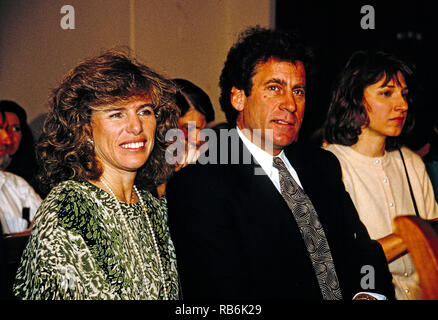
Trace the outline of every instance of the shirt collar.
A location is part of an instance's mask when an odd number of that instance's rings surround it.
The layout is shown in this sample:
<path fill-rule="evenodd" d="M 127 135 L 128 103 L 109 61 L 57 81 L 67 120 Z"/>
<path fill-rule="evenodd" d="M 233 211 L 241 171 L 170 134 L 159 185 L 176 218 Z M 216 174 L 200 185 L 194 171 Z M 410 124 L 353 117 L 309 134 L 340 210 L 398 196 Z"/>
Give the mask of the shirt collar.
<path fill-rule="evenodd" d="M 260 165 L 267 175 L 270 176 L 272 171 L 273 165 L 273 156 L 262 149 L 249 140 L 242 132 L 237 126 L 237 132 L 239 136 L 244 144 L 248 149 L 254 158 Z M 284 162 L 288 162 L 283 149 L 277 157 L 280 157 Z"/>

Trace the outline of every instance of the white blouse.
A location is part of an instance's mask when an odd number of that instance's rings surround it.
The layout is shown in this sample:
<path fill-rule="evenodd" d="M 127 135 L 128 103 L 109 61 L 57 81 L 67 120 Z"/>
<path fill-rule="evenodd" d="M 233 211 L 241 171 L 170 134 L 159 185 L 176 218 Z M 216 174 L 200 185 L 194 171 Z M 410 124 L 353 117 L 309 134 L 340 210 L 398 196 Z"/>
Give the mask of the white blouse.
<path fill-rule="evenodd" d="M 403 215 L 415 215 L 415 212 L 402 160 L 398 151 L 385 152 L 384 157 L 369 157 L 361 154 L 350 147 L 331 143 L 324 148 L 335 154 L 341 165 L 344 185 L 351 198 L 362 221 L 373 239 L 379 239 L 393 233 L 393 221 L 396 216 Z M 421 157 L 403 146 L 402 150 L 418 210 L 421 217 L 425 219 L 433 219 L 438 217 L 438 206 L 435 200 L 433 188 Z M 397 299 L 416 299 L 421 298 L 418 275 L 415 269 L 409 254 L 389 263 L 389 268 L 393 276 Z"/>

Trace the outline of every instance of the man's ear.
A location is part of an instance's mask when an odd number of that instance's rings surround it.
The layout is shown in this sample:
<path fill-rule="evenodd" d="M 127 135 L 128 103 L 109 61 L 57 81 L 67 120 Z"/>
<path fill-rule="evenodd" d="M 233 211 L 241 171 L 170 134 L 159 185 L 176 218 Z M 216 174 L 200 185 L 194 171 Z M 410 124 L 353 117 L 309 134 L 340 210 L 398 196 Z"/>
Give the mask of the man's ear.
<path fill-rule="evenodd" d="M 238 111 L 240 112 L 243 111 L 245 104 L 246 100 L 246 96 L 245 95 L 244 90 L 240 89 L 235 88 L 237 87 L 232 87 L 231 92 L 230 98 L 232 106 Z"/>

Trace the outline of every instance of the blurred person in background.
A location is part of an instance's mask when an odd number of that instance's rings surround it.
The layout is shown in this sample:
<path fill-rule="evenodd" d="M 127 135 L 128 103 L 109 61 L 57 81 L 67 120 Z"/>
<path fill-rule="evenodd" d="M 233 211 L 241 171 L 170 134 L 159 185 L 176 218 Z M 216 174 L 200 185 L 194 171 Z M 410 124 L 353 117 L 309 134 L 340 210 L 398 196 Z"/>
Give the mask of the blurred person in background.
<path fill-rule="evenodd" d="M 181 115 L 178 120 L 178 127 L 184 135 L 177 138 L 184 139 L 184 153 L 178 157 L 177 163 L 175 166 L 175 172 L 177 172 L 191 163 L 194 163 L 202 153 L 207 151 L 208 145 L 203 146 L 205 142 L 201 137 L 200 132 L 210 123 L 214 121 L 215 113 L 209 96 L 200 87 L 185 79 L 177 78 L 172 80 L 178 89 L 176 95 L 176 103 L 181 112 Z M 156 196 L 160 197 L 165 194 L 166 185 L 165 183 L 157 187 Z"/>
<path fill-rule="evenodd" d="M 200 137 L 200 131 L 206 127 L 208 123 L 214 122 L 215 114 L 211 101 L 208 95 L 200 88 L 191 82 L 185 79 L 178 79 L 172 79 L 179 89 L 176 95 L 176 102 L 181 111 L 181 115 L 178 121 L 178 128 L 184 132 L 186 151 L 186 156 L 183 162 L 179 164 L 176 168 L 177 171 L 188 164 L 196 161 L 200 154 L 200 148 L 204 141 Z M 192 123 L 193 128 L 189 128 L 189 123 Z"/>
<path fill-rule="evenodd" d="M 11 125 L 7 120 L 1 106 L 0 107 L 0 220 L 4 234 L 11 234 L 16 235 L 25 234 L 29 232 L 32 224 L 32 220 L 41 202 L 41 198 L 27 182 L 21 177 L 5 170 L 9 167 L 13 152 L 16 148 L 14 138 L 9 133 Z"/>
<path fill-rule="evenodd" d="M 25 110 L 19 105 L 16 102 L 8 100 L 2 100 L 0 103 L 0 111 L 5 121 L 5 129 L 10 136 L 11 142 L 8 146 L 7 151 L 10 157 L 10 162 L 4 169 L 25 179 L 42 198 L 45 195 L 40 191 L 36 182 L 36 175 L 37 167 L 34 138 L 31 130 L 27 122 L 27 115 Z"/>

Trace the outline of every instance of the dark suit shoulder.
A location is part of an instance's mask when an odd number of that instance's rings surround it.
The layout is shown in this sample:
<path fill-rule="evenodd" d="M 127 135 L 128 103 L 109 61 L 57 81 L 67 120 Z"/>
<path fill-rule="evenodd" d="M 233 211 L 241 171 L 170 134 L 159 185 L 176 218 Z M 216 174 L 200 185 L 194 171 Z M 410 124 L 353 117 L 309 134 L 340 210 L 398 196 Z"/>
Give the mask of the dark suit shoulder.
<path fill-rule="evenodd" d="M 166 187 L 166 196 L 170 205 L 174 205 L 171 202 L 175 203 L 195 205 L 195 203 L 202 203 L 207 206 L 214 201 L 220 201 L 220 199 L 226 199 L 231 196 L 231 189 L 228 187 L 233 184 L 236 177 L 235 170 L 231 165 L 209 164 L 192 164 L 178 171 L 169 181 Z"/>
<path fill-rule="evenodd" d="M 297 144 L 285 150 L 286 154 L 292 165 L 298 172 L 303 171 L 307 172 L 308 171 L 312 173 L 312 176 L 317 177 L 320 179 L 328 178 L 331 180 L 341 179 L 342 173 L 340 163 L 334 154 L 321 148 L 313 146 L 314 145 Z"/>
<path fill-rule="evenodd" d="M 219 165 L 207 164 L 203 165 L 198 163 L 194 164 L 191 164 L 177 172 L 172 176 L 168 183 L 168 186 L 185 184 L 183 185 L 197 185 L 202 184 L 207 181 L 218 181 L 218 178 L 222 177 L 229 170 L 226 165 Z"/>
<path fill-rule="evenodd" d="M 309 161 L 325 159 L 336 159 L 332 153 L 319 147 L 312 145 L 308 145 L 303 143 L 299 143 L 289 147 L 285 149 L 286 155 L 290 158 L 299 160 L 304 161 Z"/>

